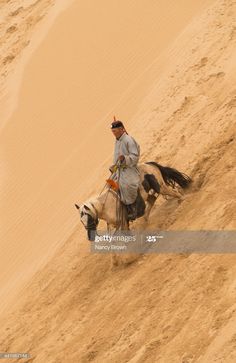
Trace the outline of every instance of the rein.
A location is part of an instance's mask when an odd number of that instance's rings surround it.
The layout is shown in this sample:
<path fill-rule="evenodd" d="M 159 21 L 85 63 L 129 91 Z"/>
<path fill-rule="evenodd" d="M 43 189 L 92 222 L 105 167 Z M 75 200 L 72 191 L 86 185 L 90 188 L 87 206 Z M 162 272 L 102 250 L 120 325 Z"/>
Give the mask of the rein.
<path fill-rule="evenodd" d="M 117 192 L 113 190 L 111 186 L 108 187 L 110 188 L 108 188 L 104 202 L 102 204 L 102 208 L 101 212 L 102 214 L 108 195 L 108 193 L 111 192 L 114 194 L 115 194 L 116 200 L 116 228 L 114 233 L 121 227 L 123 226 L 124 218 L 124 214 L 123 212 L 124 210 L 121 204 L 121 199 L 119 202 L 120 191 L 118 190 Z M 119 186 L 120 174 L 120 170 L 122 167 L 121 163 L 118 161 L 115 165 L 117 166 L 118 175 L 118 179 L 117 181 Z M 101 195 L 107 185 L 107 183 L 106 183 L 99 194 L 99 196 Z M 97 214 L 98 217 L 98 213 L 95 207 L 93 206 Z M 114 173 L 115 172 L 111 173 L 109 178 L 114 174 Z M 98 222 L 99 224 L 99 220 L 97 217 Z"/>
<path fill-rule="evenodd" d="M 102 204 L 101 214 L 102 214 L 109 192 L 111 192 L 115 194 L 116 200 L 116 228 L 114 232 L 114 235 L 120 227 L 123 227 L 124 219 L 124 208 L 122 207 L 121 200 L 119 202 L 120 191 L 118 190 L 117 192 L 113 190 L 111 186 L 109 186 L 105 196 L 104 202 Z M 93 203 L 91 202 L 90 202 L 96 214 L 96 221 L 94 222 L 89 223 L 89 225 L 87 225 L 87 230 L 95 226 L 93 225 L 98 225 L 100 219 L 98 217 L 98 212 Z M 116 163 L 118 174 L 118 184 L 119 186 L 120 174 L 120 170 L 122 167 L 121 163 L 119 161 Z M 105 184 L 101 191 L 98 196 L 100 196 L 108 184 L 106 182 Z M 109 178 L 115 173 L 113 172 L 112 172 Z M 108 225 L 107 223 L 107 228 L 109 231 Z"/>

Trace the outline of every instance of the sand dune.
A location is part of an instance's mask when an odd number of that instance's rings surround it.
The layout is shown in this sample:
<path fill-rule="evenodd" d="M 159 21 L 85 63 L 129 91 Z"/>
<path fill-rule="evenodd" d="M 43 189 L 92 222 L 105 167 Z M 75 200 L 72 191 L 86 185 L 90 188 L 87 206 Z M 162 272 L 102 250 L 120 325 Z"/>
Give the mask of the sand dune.
<path fill-rule="evenodd" d="M 98 59 L 99 64 L 91 62 L 88 66 L 91 76 L 87 89 L 84 75 L 71 72 L 69 84 L 75 83 L 75 88 L 68 86 L 64 73 L 59 79 L 61 67 L 70 69 L 78 64 L 84 69 L 88 54 L 72 64 L 67 59 L 69 51 L 62 53 L 58 50 L 55 54 L 63 54 L 63 60 L 54 73 L 46 61 L 45 54 L 56 63 L 50 47 L 59 31 L 70 18 L 70 40 L 74 33 L 73 22 L 78 4 L 74 4 L 55 24 L 44 43 L 35 52 L 22 84 L 19 107 L 2 132 L 1 138 L 8 161 L 8 184 L 4 190 L 3 206 L 9 205 L 4 216 L 4 229 L 1 236 L 10 244 L 11 269 L 3 263 L 1 279 L 2 287 L 10 288 L 5 282 L 8 276 L 12 288 L 19 286 L 37 269 L 28 261 L 33 260 L 37 267 L 48 259 L 48 248 L 61 246 L 46 266 L 39 269 L 34 277 L 18 295 L 18 303 L 10 313 L 1 318 L 1 351 L 29 352 L 32 356 L 29 362 L 164 362 L 235 362 L 235 255 L 162 255 L 144 256 L 128 266 L 110 269 L 110 256 L 90 254 L 84 231 L 71 207 L 73 200 L 81 200 L 101 190 L 110 160 L 107 154 L 112 147 L 113 141 L 105 128 L 113 112 L 121 110 L 121 116 L 128 120 L 128 130 L 141 142 L 142 160 L 153 160 L 173 166 L 190 174 L 195 181 L 181 204 L 160 199 L 153 211 L 150 222 L 145 228 L 181 230 L 186 229 L 236 229 L 234 184 L 235 175 L 235 76 L 235 27 L 236 3 L 232 0 L 219 0 L 203 12 L 200 3 L 192 2 L 193 13 L 186 9 L 185 17 L 180 20 L 181 26 L 173 28 L 152 59 L 145 45 L 155 28 L 154 6 L 138 9 L 144 17 L 143 22 L 151 19 L 149 31 L 141 40 L 143 52 L 147 51 L 147 63 L 134 45 L 135 62 L 128 51 L 140 24 L 127 36 L 125 26 L 123 36 L 126 41 L 126 59 L 117 61 L 114 85 L 102 91 L 107 84 L 103 73 L 94 79 L 98 69 L 108 65 L 118 45 L 114 38 L 104 38 L 106 29 L 96 36 L 108 41 L 105 50 L 113 47 L 106 56 L 102 53 Z M 119 106 L 111 110 L 105 107 L 105 93 L 109 104 L 115 105 L 116 87 L 118 95 L 126 94 Z M 46 93 L 44 79 L 34 73 L 39 65 L 48 73 Z M 113 24 L 112 9 L 107 8 L 100 13 Z M 58 88 L 63 96 L 50 97 L 53 87 Z M 89 2 L 81 10 L 83 15 L 92 8 Z M 171 16 L 176 7 L 166 9 L 163 2 L 163 9 Z M 21 266 L 22 258 L 29 263 L 26 269 Z M 18 140 L 17 148 L 13 149 L 11 139 Z M 187 23 L 198 9 L 198 15 L 185 27 Z M 133 2 L 129 2 L 131 17 L 134 11 Z M 79 99 L 84 101 L 79 108 L 75 106 Z M 91 24 L 97 20 L 97 14 L 93 14 Z M 34 90 L 29 86 L 31 82 L 38 86 Z M 95 96 L 99 82 L 101 93 Z M 61 99 L 71 100 L 71 104 L 63 103 Z M 107 80 L 113 70 L 108 67 Z M 13 274 L 15 270 L 18 274 L 18 282 Z M 127 108 L 132 97 L 136 100 Z M 156 59 L 161 49 L 162 56 Z M 85 112 L 89 108 L 85 123 Z M 139 81 L 134 80 L 141 74 Z"/>
<path fill-rule="evenodd" d="M 104 1 L 103 6 L 97 6 L 92 2 L 74 2 L 56 19 L 47 36 L 35 50 L 25 69 L 18 98 L 19 104 L 1 132 L 3 183 L 1 190 L 1 220 L 0 241 L 3 255 L 8 256 L 2 267 L 0 278 L 3 296 L 8 295 L 30 275 L 46 257 L 50 253 L 67 238 L 71 230 L 78 222 L 73 206 L 75 200 L 81 200 L 93 192 L 103 187 L 106 171 L 112 156 L 114 141 L 108 128 L 113 112 L 126 119 L 129 127 L 130 117 L 160 72 L 160 65 L 164 60 L 157 61 L 158 57 L 190 20 L 198 12 L 206 5 L 206 1 L 194 1 L 183 7 L 185 2 L 181 2 L 183 11 L 178 11 L 179 5 L 171 0 L 167 6 L 165 1 L 151 2 L 144 6 L 133 1 L 128 2 Z M 11 8 L 5 12 L 17 12 L 18 28 L 30 27 L 27 20 L 30 16 L 34 18 L 30 31 L 33 35 L 35 21 L 48 11 L 51 2 L 46 2 L 45 7 L 42 2 L 28 3 L 24 5 L 25 16 L 17 7 L 17 3 L 10 2 Z M 17 49 L 22 52 L 23 36 L 31 37 L 20 30 L 13 35 L 22 40 Z M 10 48 L 17 38 L 12 38 L 6 42 Z M 98 172 L 101 177 L 97 182 L 95 178 Z M 37 34 L 36 44 L 42 34 Z M 103 165 L 105 159 L 110 160 Z"/>
<path fill-rule="evenodd" d="M 57 0 L 56 4 L 53 0 L 24 0 L 20 2 L 15 0 L 2 0 L 0 3 L 0 47 L 1 53 L 0 76 L 0 96 L 1 98 L 0 113 L 1 120 L 0 125 L 0 130 L 2 129 L 13 111 L 17 106 L 17 102 L 20 84 L 24 68 L 33 52 L 38 46 L 53 23 L 58 14 L 64 10 L 73 0 Z"/>

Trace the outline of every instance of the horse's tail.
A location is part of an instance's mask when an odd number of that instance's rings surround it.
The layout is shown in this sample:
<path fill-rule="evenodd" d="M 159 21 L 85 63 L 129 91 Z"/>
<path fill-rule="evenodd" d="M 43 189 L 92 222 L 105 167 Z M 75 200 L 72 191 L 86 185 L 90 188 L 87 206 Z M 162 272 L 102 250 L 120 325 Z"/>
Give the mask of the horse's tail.
<path fill-rule="evenodd" d="M 174 187 L 176 182 L 181 188 L 185 189 L 189 186 L 192 181 L 192 180 L 188 175 L 184 174 L 173 168 L 167 167 L 165 167 L 155 162 L 146 162 L 146 164 L 154 165 L 155 166 L 159 169 L 166 184 L 171 186 Z"/>

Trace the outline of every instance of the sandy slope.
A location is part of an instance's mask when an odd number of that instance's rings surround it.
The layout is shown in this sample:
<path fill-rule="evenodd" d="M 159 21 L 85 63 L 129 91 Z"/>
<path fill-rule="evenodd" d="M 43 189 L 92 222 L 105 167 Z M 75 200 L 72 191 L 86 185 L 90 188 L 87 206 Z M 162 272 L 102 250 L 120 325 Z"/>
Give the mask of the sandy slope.
<path fill-rule="evenodd" d="M 18 102 L 19 87 L 22 78 L 23 72 L 32 54 L 42 41 L 58 15 L 73 1 L 71 0 L 58 0 L 56 3 L 52 0 L 25 0 L 20 2 L 15 0 L 2 0 L 0 3 L 0 48 L 1 53 L 0 66 L 0 97 L 1 101 L 0 106 L 0 134 L 9 121 L 8 119 L 17 106 Z M 0 157 L 0 197 L 1 203 L 0 234 L 0 238 L 2 258 L 1 263 L 2 267 L 0 280 L 1 282 L 1 296 L 9 296 L 9 291 L 14 291 L 16 283 L 10 280 L 9 267 L 14 273 L 17 281 L 21 281 L 22 272 L 17 267 L 19 264 L 24 265 L 27 271 L 26 261 L 22 255 L 22 245 L 17 245 L 16 240 L 19 236 L 17 229 L 14 237 L 7 238 L 5 232 L 9 228 L 4 219 L 8 210 L 13 210 L 17 202 L 21 203 L 17 196 L 21 187 L 19 179 L 16 183 L 11 183 L 11 193 L 6 193 L 5 187 L 9 185 L 9 180 L 10 176 L 9 169 L 10 167 L 6 149 L 4 144 L 6 140 L 2 136 L 1 140 Z M 19 133 L 16 137 L 10 136 L 10 148 L 17 151 L 16 163 L 22 146 L 19 143 Z M 17 223 L 17 218 L 14 217 L 13 225 Z M 13 205 L 8 204 L 12 198 Z M 4 280 L 10 282 L 5 285 Z M 25 175 L 25 170 L 21 170 Z M 26 250 L 26 255 L 30 252 Z M 6 204 L 3 202 L 5 197 Z"/>
<path fill-rule="evenodd" d="M 36 274 L 22 295 L 17 307 L 9 316 L 2 318 L 0 343 L 2 351 L 31 352 L 33 362 L 137 362 L 179 362 L 183 363 L 200 362 L 236 362 L 235 342 L 236 296 L 235 273 L 235 255 L 173 255 L 145 256 L 129 266 L 110 269 L 110 256 L 97 256 L 89 254 L 84 232 L 79 224 L 65 244 L 61 246 L 52 260 Z M 194 183 L 182 203 L 160 200 L 152 214 L 148 228 L 173 229 L 236 229 L 235 200 L 236 194 L 234 186 L 235 174 L 236 93 L 235 82 L 236 2 L 232 0 L 219 0 L 186 28 L 166 51 L 165 56 L 166 62 L 161 74 L 142 103 L 138 112 L 131 120 L 129 128 L 139 141 L 142 147 L 144 160 L 150 159 L 174 166 L 189 173 L 194 179 Z M 90 175 L 87 185 L 95 184 L 94 191 L 101 185 L 101 178 L 105 178 L 105 171 Z M 86 192 L 86 186 L 80 187 L 80 195 Z M 105 168 L 109 161 L 104 161 Z M 72 171 L 68 178 L 73 178 Z"/>
<path fill-rule="evenodd" d="M 0 72 L 0 96 L 1 98 L 0 113 L 1 120 L 0 125 L 1 130 L 17 104 L 18 93 L 24 67 L 35 49 L 36 49 L 52 25 L 55 19 L 73 0 L 40 0 L 24 0 L 20 1 L 14 0 L 0 0 L 0 49 L 1 53 Z"/>
<path fill-rule="evenodd" d="M 110 134 L 109 126 L 112 110 L 128 120 L 160 71 L 161 61 L 154 63 L 159 55 L 184 27 L 191 18 L 209 2 L 196 0 L 187 3 L 181 0 L 179 4 L 171 0 L 167 6 L 165 1 L 142 3 L 135 0 L 121 2 L 104 0 L 102 6 L 90 1 L 76 1 L 58 18 L 45 39 L 35 51 L 25 70 L 19 95 L 19 102 L 18 106 L 0 134 L 2 186 L 0 193 L 1 202 L 0 207 L 1 223 L 0 236 L 2 254 L 6 257 L 1 265 L 0 275 L 1 291 L 1 306 L 15 289 L 35 271 L 42 260 L 67 238 L 78 219 L 73 206 L 75 200 L 82 200 L 91 192 L 102 188 L 108 163 L 103 159 L 111 158 L 114 141 Z M 21 10 L 16 8 L 16 2 L 5 3 L 15 7 L 7 10 L 17 12 L 18 29 L 5 44 L 10 47 L 18 38 L 22 40 L 16 47 L 21 52 L 23 40 L 31 35 L 24 33 L 24 28 L 29 26 L 29 16 L 33 17 L 32 25 L 46 12 L 51 2 L 38 1 Z M 95 178 L 97 173 L 103 173 L 100 179 Z M 33 25 L 29 31 L 33 32 Z"/>

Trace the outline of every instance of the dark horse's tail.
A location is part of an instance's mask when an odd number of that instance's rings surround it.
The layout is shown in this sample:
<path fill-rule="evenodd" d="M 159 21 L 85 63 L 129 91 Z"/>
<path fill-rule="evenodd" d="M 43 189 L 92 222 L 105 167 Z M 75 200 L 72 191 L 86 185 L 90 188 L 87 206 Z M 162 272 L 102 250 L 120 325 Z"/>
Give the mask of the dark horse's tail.
<path fill-rule="evenodd" d="M 192 181 L 192 179 L 187 175 L 178 171 L 178 170 L 169 167 L 165 167 L 155 162 L 146 162 L 146 164 L 154 165 L 155 166 L 159 169 L 166 184 L 172 186 L 170 187 L 175 187 L 175 183 L 177 183 L 180 187 L 184 189 L 188 187 Z"/>

